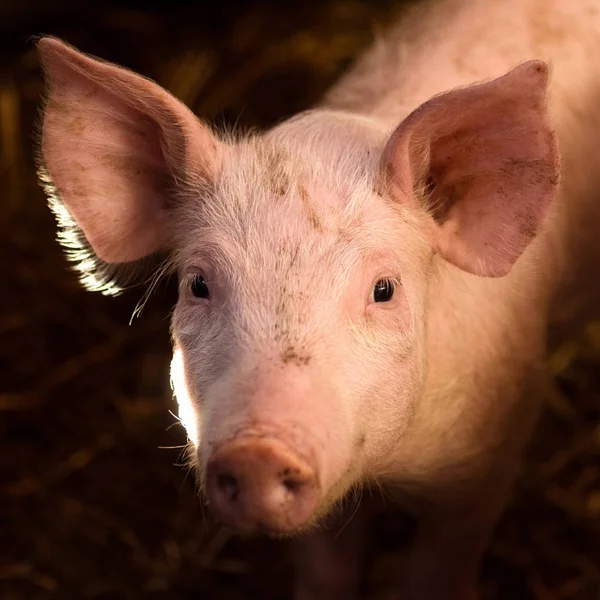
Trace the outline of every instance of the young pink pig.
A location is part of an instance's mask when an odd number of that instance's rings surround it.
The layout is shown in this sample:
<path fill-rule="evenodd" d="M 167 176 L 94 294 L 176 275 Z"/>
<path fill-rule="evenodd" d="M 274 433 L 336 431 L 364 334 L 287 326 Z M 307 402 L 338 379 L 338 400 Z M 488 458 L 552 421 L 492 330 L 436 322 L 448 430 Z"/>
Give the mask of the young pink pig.
<path fill-rule="evenodd" d="M 407 600 L 475 599 L 477 565 L 508 494 L 538 410 L 537 393 L 554 301 L 588 275 L 598 256 L 590 251 L 594 233 L 579 225 L 597 221 L 599 208 L 589 200 L 600 182 L 600 156 L 595 147 L 600 129 L 600 86 L 592 74 L 600 72 L 600 0 L 449 0 L 419 5 L 385 35 L 332 90 L 321 105 L 259 135 L 221 138 L 160 86 L 125 69 L 88 57 L 55 38 L 42 38 L 38 45 L 49 84 L 41 141 L 42 175 L 61 228 L 60 234 L 87 287 L 110 293 L 118 291 L 119 267 L 164 252 L 179 275 L 180 295 L 173 317 L 173 384 L 209 505 L 219 519 L 246 532 L 293 534 L 310 528 L 352 488 L 375 482 L 385 485 L 420 522 L 402 593 Z M 333 542 L 321 531 L 303 541 L 296 599 L 352 598 L 352 576 L 346 572 Z"/>

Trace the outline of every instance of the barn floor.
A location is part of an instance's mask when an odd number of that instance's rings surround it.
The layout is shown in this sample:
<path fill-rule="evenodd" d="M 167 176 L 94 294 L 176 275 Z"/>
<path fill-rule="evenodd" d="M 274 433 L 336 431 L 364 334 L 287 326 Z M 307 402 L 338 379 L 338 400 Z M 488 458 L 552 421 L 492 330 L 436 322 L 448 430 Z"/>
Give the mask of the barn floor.
<path fill-rule="evenodd" d="M 143 291 L 138 288 L 114 300 L 82 291 L 54 239 L 54 223 L 34 178 L 31 131 L 43 85 L 30 34 L 55 33 L 89 52 L 126 65 L 157 80 L 208 120 L 247 127 L 267 125 L 310 105 L 371 40 L 375 23 L 385 23 L 398 5 L 391 1 L 326 0 L 319 3 L 236 2 L 175 2 L 152 7 L 147 3 L 97 3 L 94 8 L 71 8 L 0 23 L 0 265 L 0 600 L 166 599 L 283 600 L 290 597 L 290 570 L 278 541 L 236 539 L 205 520 L 190 474 L 180 465 L 184 431 L 169 411 L 175 410 L 168 386 L 169 341 L 167 315 L 175 300 L 174 282 L 164 282 L 139 318 L 128 321 Z M 482 592 L 487 600 L 600 600 L 600 325 L 591 324 L 584 334 L 566 342 L 549 362 L 546 407 L 515 494 L 487 553 L 482 574 Z M 392 600 L 403 523 L 391 507 L 381 511 L 371 528 L 363 587 L 367 600 Z"/>

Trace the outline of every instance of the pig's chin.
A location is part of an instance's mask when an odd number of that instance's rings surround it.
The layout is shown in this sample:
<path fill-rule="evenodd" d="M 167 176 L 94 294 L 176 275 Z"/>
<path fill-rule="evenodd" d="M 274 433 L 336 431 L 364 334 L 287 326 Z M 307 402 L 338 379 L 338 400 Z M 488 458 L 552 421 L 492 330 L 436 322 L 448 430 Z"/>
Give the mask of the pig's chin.
<path fill-rule="evenodd" d="M 231 515 L 222 509 L 215 509 L 209 500 L 208 509 L 213 517 L 232 531 L 243 536 L 265 536 L 278 539 L 290 538 L 317 528 L 321 519 L 328 515 L 330 505 L 319 505 L 314 511 L 307 514 L 306 511 L 291 509 L 287 510 L 283 509 L 281 513 L 274 516 L 268 516 L 264 519 L 257 517 L 246 519 L 240 519 L 238 514 Z"/>
<path fill-rule="evenodd" d="M 290 529 L 277 529 L 268 524 L 263 523 L 259 523 L 254 527 L 250 529 L 237 527 L 224 523 L 230 530 L 241 536 L 265 536 L 273 539 L 282 540 L 291 539 L 299 535 L 302 535 L 319 528 L 320 521 L 320 517 L 314 515 L 305 523 Z"/>

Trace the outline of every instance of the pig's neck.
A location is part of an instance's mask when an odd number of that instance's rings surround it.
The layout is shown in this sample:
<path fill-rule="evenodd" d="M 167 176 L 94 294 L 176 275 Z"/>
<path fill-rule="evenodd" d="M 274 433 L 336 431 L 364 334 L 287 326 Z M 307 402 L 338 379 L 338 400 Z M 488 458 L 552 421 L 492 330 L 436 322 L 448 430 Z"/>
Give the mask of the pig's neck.
<path fill-rule="evenodd" d="M 437 258 L 439 274 L 432 279 L 428 290 L 427 313 L 427 379 L 425 395 L 437 395 L 439 391 L 453 389 L 462 377 L 474 378 L 482 383 L 481 391 L 506 377 L 505 366 L 517 360 L 537 360 L 543 352 L 549 304 L 554 288 L 554 281 L 540 269 L 538 257 L 544 249 L 544 240 L 535 241 L 512 269 L 510 274 L 501 278 L 486 278 L 467 274 Z"/>

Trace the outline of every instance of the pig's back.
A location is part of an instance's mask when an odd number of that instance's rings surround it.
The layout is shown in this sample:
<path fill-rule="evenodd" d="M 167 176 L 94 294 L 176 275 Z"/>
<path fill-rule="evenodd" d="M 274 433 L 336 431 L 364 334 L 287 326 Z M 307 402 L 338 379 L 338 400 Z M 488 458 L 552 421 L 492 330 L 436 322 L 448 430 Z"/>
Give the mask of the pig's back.
<path fill-rule="evenodd" d="M 520 63 L 537 57 L 552 63 L 554 87 L 563 91 L 587 85 L 590 70 L 596 65 L 600 71 L 600 0 L 430 0 L 421 2 L 400 14 L 397 23 L 380 35 L 373 46 L 359 61 L 354 68 L 335 85 L 325 97 L 324 104 L 329 107 L 363 113 L 395 123 L 432 96 L 453 88 L 499 77 Z"/>

